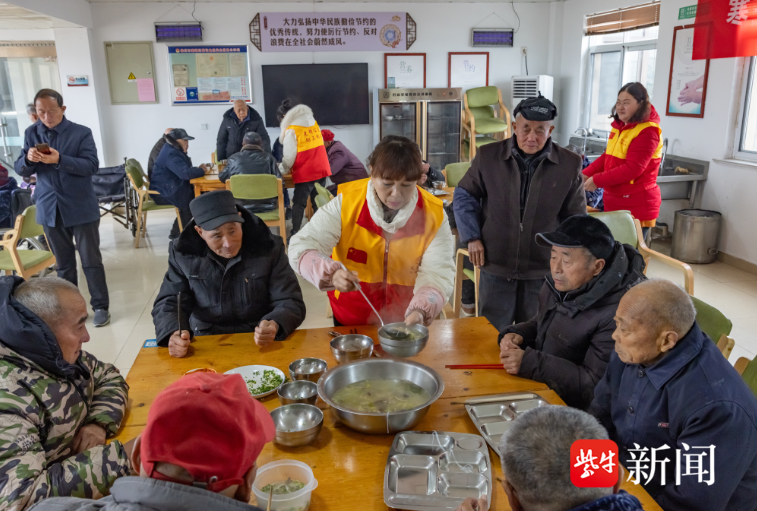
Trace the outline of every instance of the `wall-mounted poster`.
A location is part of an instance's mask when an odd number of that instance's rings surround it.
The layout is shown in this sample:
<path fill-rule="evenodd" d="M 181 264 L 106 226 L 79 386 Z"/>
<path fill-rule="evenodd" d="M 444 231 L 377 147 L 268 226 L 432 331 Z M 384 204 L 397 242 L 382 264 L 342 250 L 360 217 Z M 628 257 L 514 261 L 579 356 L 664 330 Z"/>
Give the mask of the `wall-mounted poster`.
<path fill-rule="evenodd" d="M 251 42 L 262 52 L 291 52 L 356 51 L 405 51 L 414 43 L 416 36 L 416 23 L 408 13 L 391 12 L 264 12 L 256 15 L 250 25 Z"/>
<path fill-rule="evenodd" d="M 449 52 L 448 63 L 448 87 L 459 87 L 465 90 L 472 88 L 488 86 L 489 52 Z"/>
<path fill-rule="evenodd" d="M 399 54 L 385 53 L 385 88 L 426 88 L 426 53 L 401 53 Z"/>
<path fill-rule="evenodd" d="M 173 105 L 226 103 L 239 99 L 246 101 L 252 101 L 250 74 L 248 59 L 248 47 L 244 45 L 232 46 L 168 46 L 171 97 Z"/>
<path fill-rule="evenodd" d="M 675 27 L 674 32 L 666 114 L 670 116 L 676 116 L 702 118 L 704 113 L 709 67 L 709 60 L 692 60 L 693 53 L 694 25 L 682 27 Z"/>

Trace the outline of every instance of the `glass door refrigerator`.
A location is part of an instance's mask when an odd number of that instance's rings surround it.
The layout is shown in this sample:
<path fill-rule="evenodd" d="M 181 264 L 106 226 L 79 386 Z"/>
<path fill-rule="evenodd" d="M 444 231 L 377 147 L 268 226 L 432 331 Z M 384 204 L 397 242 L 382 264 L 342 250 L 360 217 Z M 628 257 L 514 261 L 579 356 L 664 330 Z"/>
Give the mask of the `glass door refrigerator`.
<path fill-rule="evenodd" d="M 422 151 L 423 159 L 440 172 L 447 164 L 460 161 L 461 133 L 462 88 L 447 88 L 441 89 L 425 88 L 423 89 L 375 89 L 374 94 L 374 146 L 387 135 L 400 135 L 415 141 Z"/>

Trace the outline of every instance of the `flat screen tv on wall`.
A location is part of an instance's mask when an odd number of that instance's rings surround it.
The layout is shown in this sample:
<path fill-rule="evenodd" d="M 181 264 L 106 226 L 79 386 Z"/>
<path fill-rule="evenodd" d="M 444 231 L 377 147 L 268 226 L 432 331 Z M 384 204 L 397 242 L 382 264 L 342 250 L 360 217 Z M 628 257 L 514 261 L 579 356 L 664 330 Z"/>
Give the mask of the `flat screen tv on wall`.
<path fill-rule="evenodd" d="M 292 105 L 303 104 L 310 106 L 319 125 L 324 126 L 357 125 L 370 123 L 369 115 L 370 107 L 368 80 L 368 63 L 357 63 L 353 64 L 309 64 L 287 65 L 262 65 L 266 127 L 279 127 L 276 111 L 285 98 L 290 98 Z"/>

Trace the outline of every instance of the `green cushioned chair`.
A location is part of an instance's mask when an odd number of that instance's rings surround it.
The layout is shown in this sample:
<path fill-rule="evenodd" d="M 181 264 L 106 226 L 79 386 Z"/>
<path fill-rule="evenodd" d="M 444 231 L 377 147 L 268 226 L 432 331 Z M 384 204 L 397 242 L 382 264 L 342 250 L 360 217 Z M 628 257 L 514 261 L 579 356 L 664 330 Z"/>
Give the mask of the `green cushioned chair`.
<path fill-rule="evenodd" d="M 735 340 L 729 337 L 733 324 L 721 311 L 697 298 L 692 296 L 692 300 L 696 310 L 696 319 L 700 328 L 719 348 L 726 358 L 728 358 L 735 344 Z"/>
<path fill-rule="evenodd" d="M 468 133 L 468 145 L 470 154 L 469 159 L 471 160 L 475 157 L 476 149 L 482 145 L 506 139 L 510 136 L 510 113 L 503 103 L 501 92 L 497 87 L 487 86 L 467 90 L 464 95 L 464 109 L 463 130 Z M 469 140 L 476 140 L 471 148 Z M 498 106 L 498 114 L 495 110 L 494 106 Z"/>
<path fill-rule="evenodd" d="M 239 174 L 231 177 L 226 183 L 226 188 L 231 191 L 235 198 L 245 200 L 256 200 L 277 198 L 278 202 L 278 210 L 264 213 L 254 213 L 270 227 L 278 227 L 285 246 L 287 245 L 286 228 L 286 217 L 284 209 L 283 190 L 282 180 L 273 175 L 253 175 Z"/>
<path fill-rule="evenodd" d="M 26 280 L 37 273 L 55 264 L 56 260 L 52 252 L 43 250 L 19 250 L 17 247 L 19 240 L 36 237 L 44 234 L 44 230 L 36 221 L 36 206 L 30 206 L 21 214 L 17 216 L 15 225 L 13 230 L 6 232 L 0 245 L 3 249 L 0 253 L 0 270 L 13 271 Z"/>
<path fill-rule="evenodd" d="M 157 205 L 150 197 L 150 195 L 160 195 L 158 191 L 149 190 L 141 165 L 136 159 L 126 159 L 125 169 L 131 185 L 138 197 L 138 201 L 136 217 L 137 224 L 135 234 L 134 247 L 139 249 L 140 238 L 146 236 L 146 223 L 147 213 L 150 211 L 174 209 L 176 213 L 178 221 L 179 229 L 183 231 L 183 226 L 178 208 L 171 205 Z"/>
<path fill-rule="evenodd" d="M 451 163 L 446 166 L 443 173 L 444 173 L 448 188 L 449 187 L 457 187 L 458 184 L 467 172 L 470 167 L 470 162 L 461 162 L 457 163 Z"/>
<path fill-rule="evenodd" d="M 694 281 L 693 272 L 690 266 L 682 262 L 648 248 L 644 242 L 642 234 L 640 222 L 632 217 L 631 212 L 624 210 L 618 211 L 590 213 L 590 215 L 604 222 L 610 229 L 615 239 L 620 242 L 631 246 L 637 249 L 643 257 L 647 266 L 651 258 L 662 263 L 680 270 L 684 273 L 684 289 L 692 296 L 694 292 Z"/>
<path fill-rule="evenodd" d="M 756 396 L 757 396 L 757 358 L 750 361 L 748 358 L 740 357 L 734 365 L 734 368 L 741 374 L 742 378 Z"/>
<path fill-rule="evenodd" d="M 334 197 L 329 190 L 318 183 L 315 183 L 315 188 L 319 196 L 323 197 L 326 201 L 327 202 L 333 199 Z M 321 207 L 319 203 L 317 207 Z"/>
<path fill-rule="evenodd" d="M 315 202 L 318 208 L 320 208 L 326 205 L 329 201 L 319 194 L 315 198 Z"/>

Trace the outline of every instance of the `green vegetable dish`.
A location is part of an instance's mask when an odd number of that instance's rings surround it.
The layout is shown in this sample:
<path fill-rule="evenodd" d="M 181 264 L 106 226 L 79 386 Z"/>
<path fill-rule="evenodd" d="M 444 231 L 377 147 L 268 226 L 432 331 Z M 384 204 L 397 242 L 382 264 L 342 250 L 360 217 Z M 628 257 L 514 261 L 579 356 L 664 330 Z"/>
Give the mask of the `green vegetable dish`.
<path fill-rule="evenodd" d="M 253 395 L 260 395 L 275 390 L 284 382 L 284 378 L 274 370 L 265 370 L 263 371 L 256 371 L 252 374 L 252 378 L 245 378 L 249 392 Z"/>
<path fill-rule="evenodd" d="M 268 484 L 262 488 L 262 491 L 268 494 L 273 486 L 273 494 L 278 495 L 292 493 L 301 490 L 305 485 L 304 483 L 287 477 L 287 480 L 282 482 Z"/>

